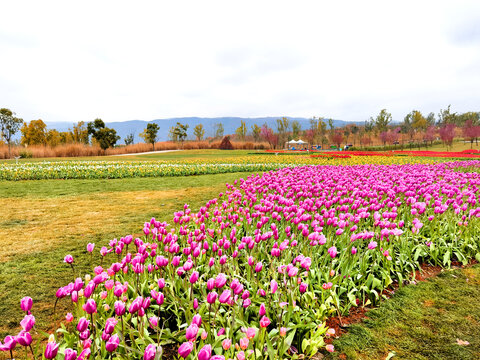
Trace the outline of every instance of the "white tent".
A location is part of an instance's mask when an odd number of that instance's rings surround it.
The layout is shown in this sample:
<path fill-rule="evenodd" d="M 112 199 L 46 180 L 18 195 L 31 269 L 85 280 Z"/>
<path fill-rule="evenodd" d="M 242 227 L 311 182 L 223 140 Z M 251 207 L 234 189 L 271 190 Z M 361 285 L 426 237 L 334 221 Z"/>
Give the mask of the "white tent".
<path fill-rule="evenodd" d="M 286 143 L 290 144 L 297 144 L 298 142 L 294 140 L 292 140 Z"/>
<path fill-rule="evenodd" d="M 295 143 L 300 144 L 306 144 L 308 143 L 303 141 L 300 139 Z"/>

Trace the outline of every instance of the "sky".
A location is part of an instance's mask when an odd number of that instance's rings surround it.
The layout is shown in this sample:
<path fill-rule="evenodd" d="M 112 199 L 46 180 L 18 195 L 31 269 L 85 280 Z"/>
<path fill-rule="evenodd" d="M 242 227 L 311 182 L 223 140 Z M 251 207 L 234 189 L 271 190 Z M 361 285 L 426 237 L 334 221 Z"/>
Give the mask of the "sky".
<path fill-rule="evenodd" d="M 314 116 L 361 122 L 386 108 L 397 122 L 414 109 L 426 114 L 444 109 L 450 104 L 453 112 L 480 111 L 480 1 L 247 1 L 97 1 L 16 1 L 0 2 L 0 106 L 9 108 L 26 121 L 41 119 L 48 122 L 91 121 L 99 116 L 105 121 L 148 120 L 176 117 L 218 117 L 227 116 L 250 117 L 275 116 L 308 117 Z"/>

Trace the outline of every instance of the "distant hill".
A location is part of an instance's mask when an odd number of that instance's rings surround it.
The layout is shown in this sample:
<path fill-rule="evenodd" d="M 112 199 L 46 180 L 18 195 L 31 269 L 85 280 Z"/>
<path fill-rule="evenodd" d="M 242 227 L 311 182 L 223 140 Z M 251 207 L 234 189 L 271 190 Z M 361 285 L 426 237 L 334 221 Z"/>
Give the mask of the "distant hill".
<path fill-rule="evenodd" d="M 222 123 L 224 128 L 224 134 L 233 134 L 240 125 L 242 120 L 246 123 L 248 133 L 254 123 L 261 127 L 266 122 L 272 129 L 276 130 L 276 120 L 281 117 L 264 117 L 252 118 L 230 117 L 203 118 L 197 117 L 167 118 L 169 119 L 157 119 L 150 121 L 136 120 L 132 120 L 121 122 L 107 122 L 105 126 L 115 129 L 121 138 L 119 143 L 123 143 L 126 136 L 134 132 L 134 142 L 142 141 L 138 135 L 146 128 L 148 122 L 155 122 L 160 126 L 160 130 L 158 134 L 158 141 L 164 141 L 168 140 L 169 129 L 178 122 L 189 125 L 188 132 L 188 139 L 194 139 L 193 130 L 196 125 L 203 124 L 205 131 L 205 137 L 214 136 L 214 125 L 218 123 Z M 74 126 L 72 123 L 60 122 L 46 122 L 48 129 L 55 129 L 59 131 L 66 131 Z M 298 120 L 302 129 L 306 129 L 310 127 L 309 119 L 298 117 L 288 117 L 289 121 Z M 334 127 L 342 127 L 350 122 L 340 120 L 333 120 Z"/>

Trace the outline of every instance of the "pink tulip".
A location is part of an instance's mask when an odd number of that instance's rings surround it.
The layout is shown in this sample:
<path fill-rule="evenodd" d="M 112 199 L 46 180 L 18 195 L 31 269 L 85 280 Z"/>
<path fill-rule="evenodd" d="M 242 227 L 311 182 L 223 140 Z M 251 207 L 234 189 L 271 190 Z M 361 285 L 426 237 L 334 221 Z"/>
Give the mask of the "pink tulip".
<path fill-rule="evenodd" d="M 192 324 L 194 324 L 198 326 L 196 327 L 200 327 L 202 323 L 202 318 L 200 314 L 196 314 L 196 316 L 195 314 L 192 320 Z"/>
<path fill-rule="evenodd" d="M 88 328 L 90 321 L 88 320 L 84 317 L 80 318 L 77 324 L 77 329 L 79 333 L 84 332 Z"/>
<path fill-rule="evenodd" d="M 240 347 L 242 350 L 246 350 L 248 347 L 249 343 L 249 339 L 247 338 L 241 338 L 239 342 L 240 343 Z"/>
<path fill-rule="evenodd" d="M 154 344 L 150 344 L 145 348 L 143 359 L 146 360 L 154 360 L 156 353 L 157 348 L 156 347 Z"/>
<path fill-rule="evenodd" d="M 189 281 L 190 281 L 191 285 L 192 284 L 196 283 L 199 277 L 199 273 L 196 271 L 194 271 L 190 277 Z"/>
<path fill-rule="evenodd" d="M 268 327 L 268 326 L 271 322 L 268 317 L 264 316 L 263 316 L 260 321 L 260 326 L 264 328 Z"/>
<path fill-rule="evenodd" d="M 106 321 L 105 328 L 105 332 L 108 334 L 112 334 L 116 325 L 118 322 L 119 321 L 114 318 L 108 318 Z"/>
<path fill-rule="evenodd" d="M 255 337 L 256 333 L 256 329 L 252 327 L 248 327 L 250 328 L 247 328 L 246 333 L 247 338 L 251 340 L 252 339 Z"/>
<path fill-rule="evenodd" d="M 199 360 L 210 360 L 211 358 L 212 352 L 212 348 L 210 344 L 206 344 L 208 345 L 203 346 L 200 350 L 197 357 L 198 359 Z"/>
<path fill-rule="evenodd" d="M 224 290 L 220 296 L 219 298 L 219 302 L 222 303 L 226 303 L 230 300 L 231 294 L 231 290 Z"/>
<path fill-rule="evenodd" d="M 227 278 L 226 278 L 225 274 L 221 273 L 219 273 L 216 278 L 215 281 L 215 287 L 219 289 L 223 287 L 226 283 L 227 282 Z"/>
<path fill-rule="evenodd" d="M 20 322 L 21 327 L 22 325 L 23 330 L 27 332 L 31 330 L 35 324 L 35 317 L 32 315 L 25 315 L 24 319 Z"/>
<path fill-rule="evenodd" d="M 335 258 L 337 254 L 337 248 L 335 246 L 328 248 L 328 252 L 331 258 Z"/>
<path fill-rule="evenodd" d="M 262 262 L 258 262 L 255 266 L 255 272 L 257 272 L 257 273 L 261 271 L 263 267 L 263 266 Z"/>
<path fill-rule="evenodd" d="M 265 305 L 266 304 L 262 303 L 259 308 L 259 317 L 261 317 L 265 315 L 266 314 L 266 310 Z"/>
<path fill-rule="evenodd" d="M 27 296 L 27 297 L 22 298 L 20 303 L 21 305 L 21 309 L 26 312 L 29 313 L 32 307 L 33 303 L 33 302 L 32 298 Z"/>
<path fill-rule="evenodd" d="M 112 352 L 116 350 L 119 344 L 120 340 L 118 335 L 116 334 L 114 335 L 112 335 L 106 343 L 105 345 L 105 349 L 109 352 Z"/>
<path fill-rule="evenodd" d="M 87 246 L 87 251 L 90 253 L 92 253 L 94 249 L 95 245 L 94 243 L 88 243 Z"/>
<path fill-rule="evenodd" d="M 64 352 L 64 359 L 67 360 L 76 360 L 77 358 L 77 351 L 74 350 L 70 348 L 66 348 Z"/>
<path fill-rule="evenodd" d="M 193 349 L 193 344 L 189 341 L 187 341 L 180 346 L 178 350 L 178 353 L 181 357 L 186 358 L 190 354 Z"/>
<path fill-rule="evenodd" d="M 54 342 L 48 342 L 46 347 L 44 355 L 46 359 L 54 359 L 56 356 L 58 352 L 59 346 L 59 344 L 58 344 L 53 341 Z"/>
<path fill-rule="evenodd" d="M 276 292 L 278 288 L 278 284 L 275 280 L 271 280 L 270 287 L 271 293 L 274 294 L 276 293 L 274 292 Z"/>
<path fill-rule="evenodd" d="M 67 323 L 68 322 L 72 322 L 73 320 L 73 315 L 71 313 L 67 313 L 65 317 Z"/>
<path fill-rule="evenodd" d="M 117 316 L 121 316 L 125 314 L 125 308 L 126 310 L 125 303 L 119 300 L 120 301 L 116 301 L 114 305 L 115 312 Z"/>
<path fill-rule="evenodd" d="M 72 264 L 74 260 L 72 255 L 66 255 L 64 258 L 64 262 L 70 264 Z"/>
<path fill-rule="evenodd" d="M 192 324 L 186 328 L 186 339 L 189 341 L 193 341 L 195 340 L 199 330 L 198 326 L 196 324 Z"/>
<path fill-rule="evenodd" d="M 300 294 L 301 293 L 305 293 L 308 287 L 308 285 L 309 284 L 302 282 L 299 287 Z"/>
<path fill-rule="evenodd" d="M 96 300 L 90 299 L 89 298 L 83 307 L 84 311 L 86 311 L 88 314 L 92 314 L 97 312 L 97 305 L 95 301 Z"/>
<path fill-rule="evenodd" d="M 209 293 L 208 292 L 207 298 L 207 302 L 210 304 L 216 303 L 214 302 L 216 301 L 218 294 L 214 291 Z"/>
<path fill-rule="evenodd" d="M 16 341 L 22 346 L 29 346 L 32 342 L 32 338 L 30 333 L 23 330 L 16 336 Z"/>

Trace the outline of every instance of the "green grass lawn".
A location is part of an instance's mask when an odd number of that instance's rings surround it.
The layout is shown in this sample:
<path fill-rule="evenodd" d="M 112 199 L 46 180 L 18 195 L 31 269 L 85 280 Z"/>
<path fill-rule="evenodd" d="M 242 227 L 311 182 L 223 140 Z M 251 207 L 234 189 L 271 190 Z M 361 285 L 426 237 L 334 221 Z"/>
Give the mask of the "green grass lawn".
<path fill-rule="evenodd" d="M 367 319 L 362 323 L 351 326 L 346 334 L 334 342 L 337 353 L 328 356 L 329 359 L 385 359 L 390 355 L 392 359 L 444 360 L 449 359 L 480 359 L 480 276 L 480 264 L 469 268 L 443 271 L 439 275 L 424 282 L 404 287 L 396 292 L 392 298 L 382 303 L 379 308 L 367 312 Z M 460 345 L 456 340 L 467 341 L 470 345 Z"/>
<path fill-rule="evenodd" d="M 19 330 L 19 322 L 23 317 L 20 308 L 20 299 L 27 295 L 33 298 L 38 328 L 43 329 L 52 327 L 52 313 L 56 290 L 72 280 L 72 271 L 63 261 L 65 254 L 74 255 L 77 275 L 91 272 L 89 258 L 86 252 L 86 243 L 95 242 L 97 251 L 110 240 L 129 234 L 140 235 L 144 222 L 154 217 L 162 221 L 172 221 L 174 212 L 182 208 L 186 202 L 195 210 L 225 190 L 225 183 L 250 175 L 246 173 L 227 174 L 161 178 L 135 178 L 112 180 L 55 180 L 0 182 L 0 206 L 8 211 L 0 211 L 0 236 L 3 245 L 0 249 L 0 338 Z M 58 316 L 64 316 L 70 301 L 63 299 L 58 305 Z"/>

